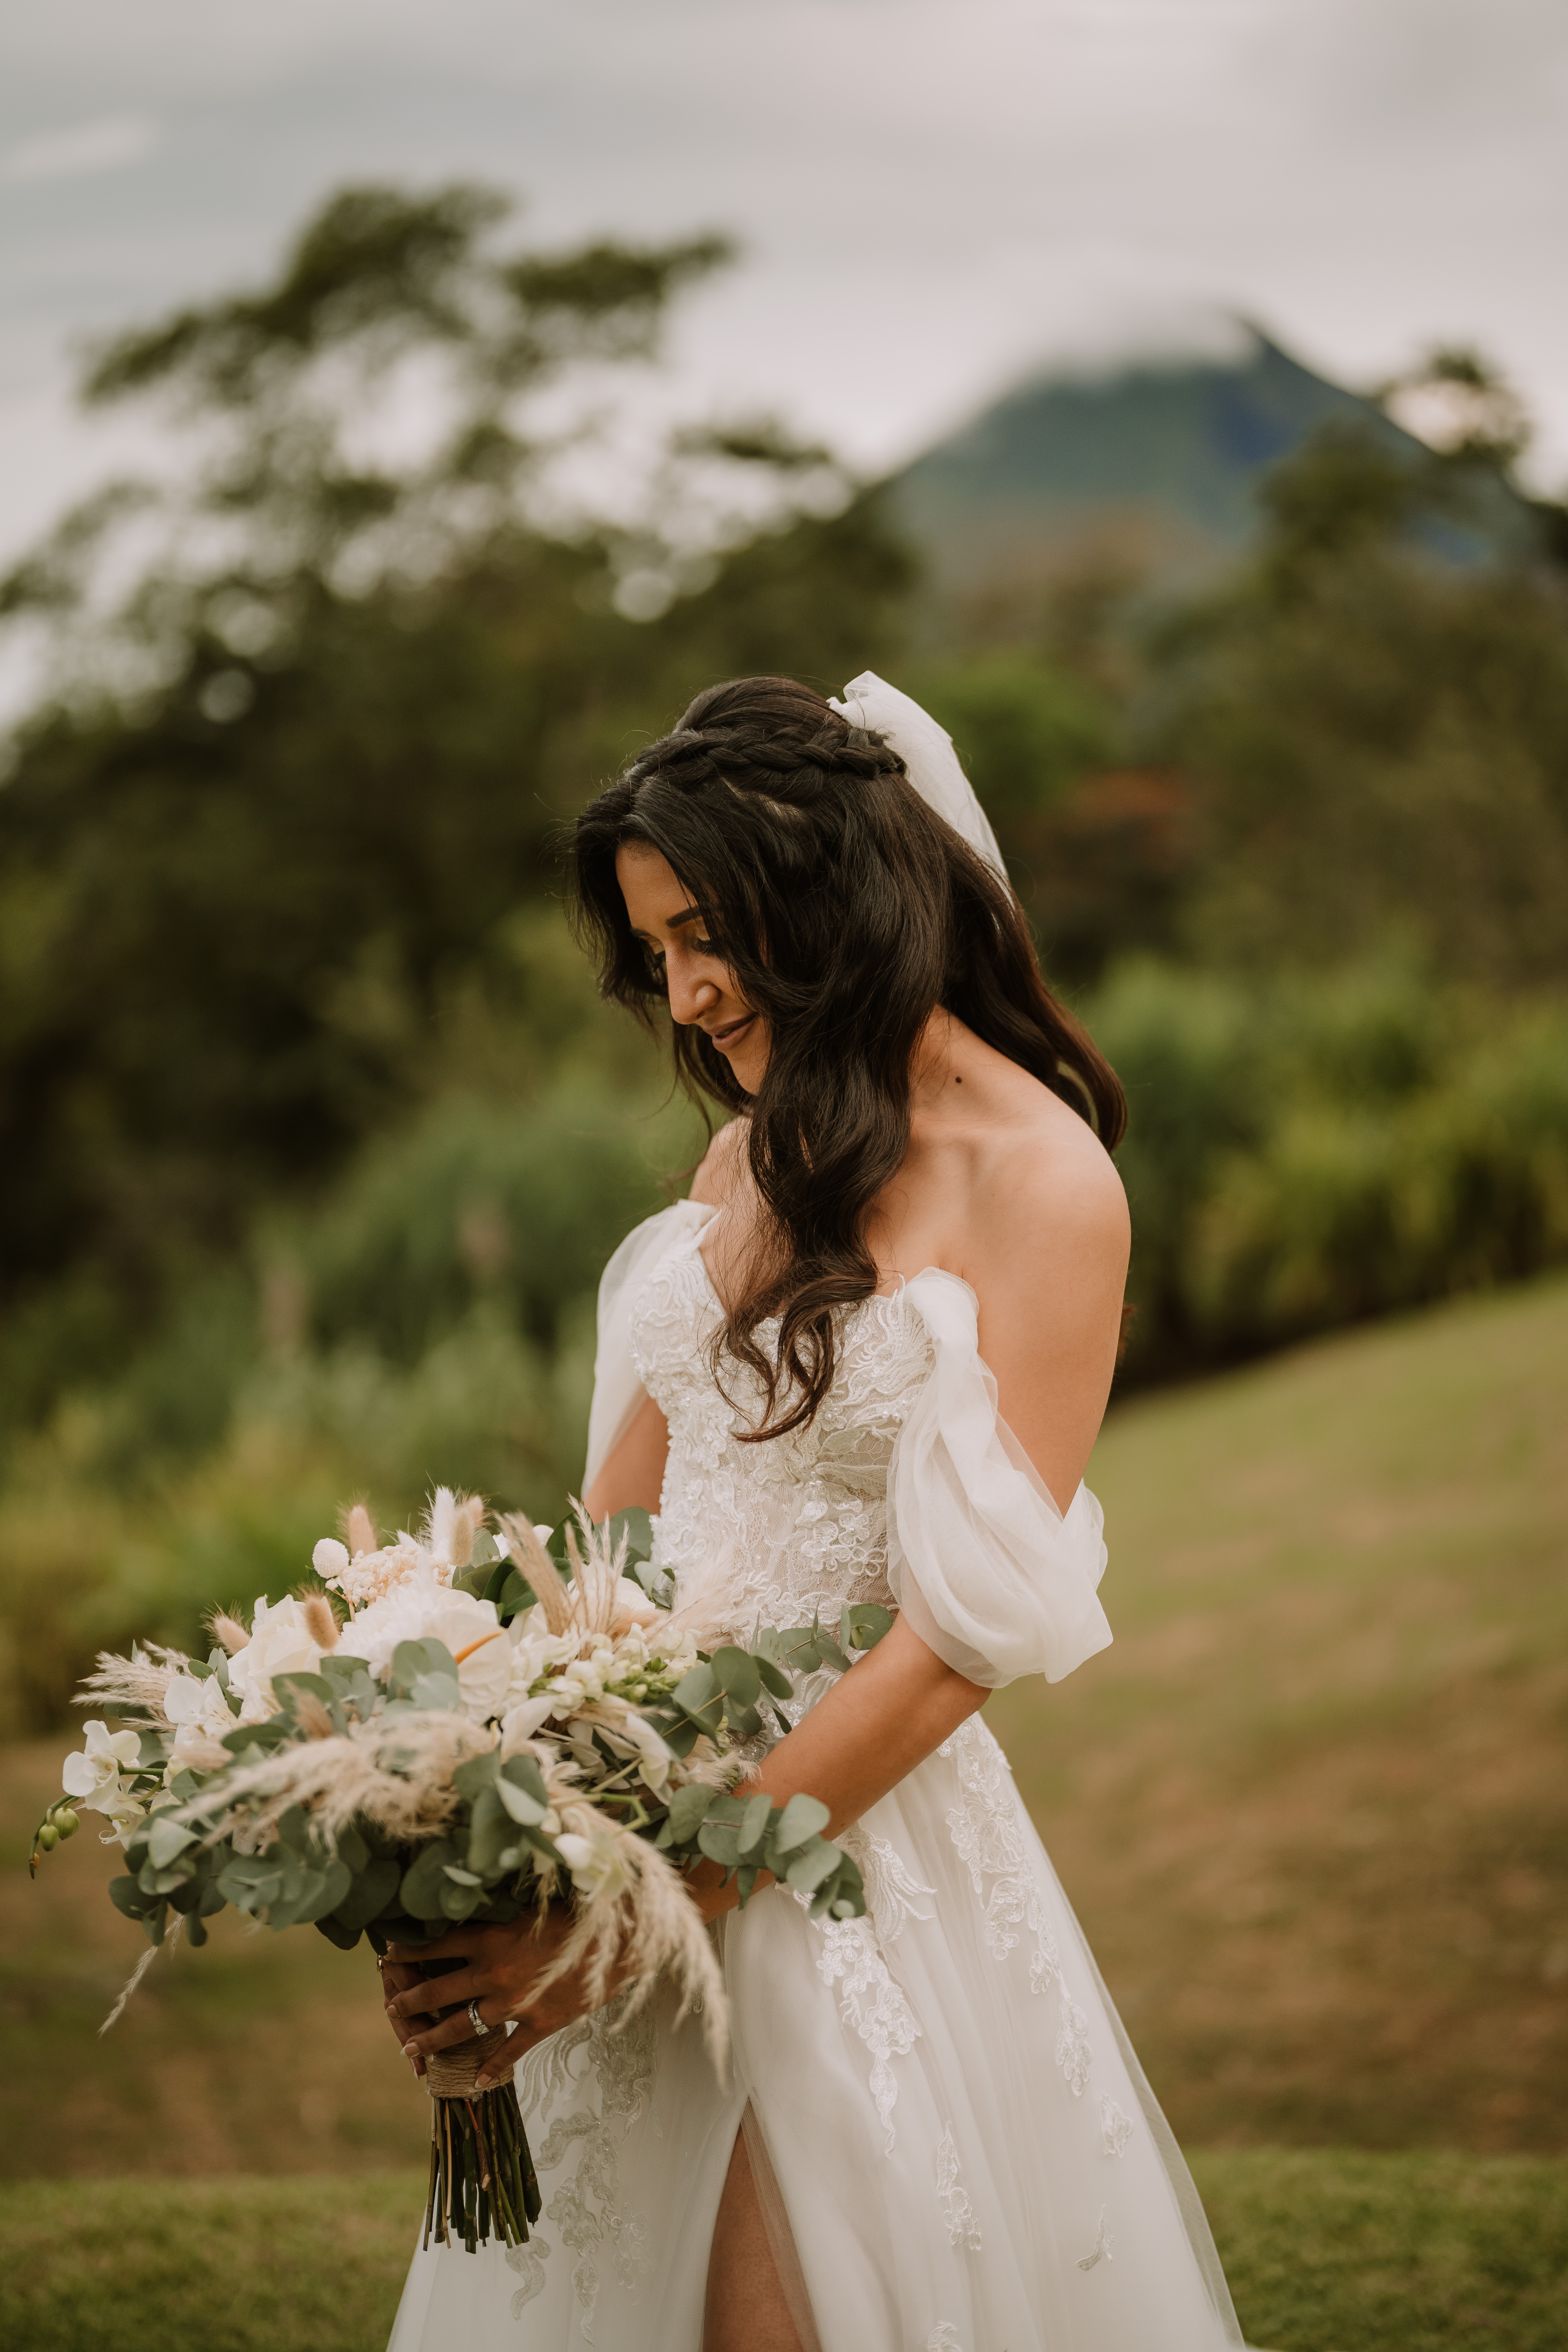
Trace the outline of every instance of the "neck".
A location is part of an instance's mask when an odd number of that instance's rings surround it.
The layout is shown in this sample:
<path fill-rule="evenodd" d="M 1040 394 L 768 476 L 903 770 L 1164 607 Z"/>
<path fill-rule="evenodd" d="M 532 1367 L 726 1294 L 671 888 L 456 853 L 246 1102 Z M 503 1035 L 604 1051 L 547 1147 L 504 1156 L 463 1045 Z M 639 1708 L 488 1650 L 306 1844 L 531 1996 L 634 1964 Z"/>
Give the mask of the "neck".
<path fill-rule="evenodd" d="M 929 1015 L 914 1048 L 910 1065 L 910 1109 L 912 1118 L 953 1107 L 974 1087 L 976 1055 L 983 1051 L 980 1043 L 961 1021 L 941 1007 Z"/>

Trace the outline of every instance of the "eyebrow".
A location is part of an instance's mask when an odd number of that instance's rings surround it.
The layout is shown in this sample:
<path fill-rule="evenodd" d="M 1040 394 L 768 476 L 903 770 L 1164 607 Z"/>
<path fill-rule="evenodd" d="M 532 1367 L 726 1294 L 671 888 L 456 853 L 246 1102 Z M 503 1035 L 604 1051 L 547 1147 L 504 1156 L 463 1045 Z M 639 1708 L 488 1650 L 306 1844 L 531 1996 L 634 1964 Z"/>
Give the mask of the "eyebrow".
<path fill-rule="evenodd" d="M 669 930 L 675 930 L 693 922 L 702 920 L 702 911 L 700 908 L 693 906 L 668 919 L 666 927 Z M 646 931 L 636 930 L 633 935 L 657 947 L 658 942 L 655 935 Z"/>

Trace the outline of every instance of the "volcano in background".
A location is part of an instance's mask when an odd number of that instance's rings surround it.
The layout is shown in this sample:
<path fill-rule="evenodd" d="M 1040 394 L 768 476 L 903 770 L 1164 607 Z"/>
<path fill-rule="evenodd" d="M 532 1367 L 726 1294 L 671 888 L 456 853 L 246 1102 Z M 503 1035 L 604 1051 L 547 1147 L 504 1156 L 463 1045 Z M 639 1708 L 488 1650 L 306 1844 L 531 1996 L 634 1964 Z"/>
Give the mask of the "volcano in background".
<path fill-rule="evenodd" d="M 1315 374 L 1254 326 L 1238 326 L 1230 355 L 1162 353 L 1100 369 L 1051 372 L 1025 382 L 889 481 L 893 515 L 927 562 L 933 588 L 961 596 L 986 585 L 1044 579 L 1090 562 L 1113 562 L 1152 584 L 1174 587 L 1217 571 L 1245 550 L 1259 525 L 1255 493 L 1264 474 L 1328 422 L 1353 423 L 1414 462 L 1425 449 L 1369 399 Z M 1463 563 L 1513 551 L 1528 525 L 1521 505 L 1505 494 L 1470 530 L 1436 520 L 1421 534 L 1436 552 Z"/>

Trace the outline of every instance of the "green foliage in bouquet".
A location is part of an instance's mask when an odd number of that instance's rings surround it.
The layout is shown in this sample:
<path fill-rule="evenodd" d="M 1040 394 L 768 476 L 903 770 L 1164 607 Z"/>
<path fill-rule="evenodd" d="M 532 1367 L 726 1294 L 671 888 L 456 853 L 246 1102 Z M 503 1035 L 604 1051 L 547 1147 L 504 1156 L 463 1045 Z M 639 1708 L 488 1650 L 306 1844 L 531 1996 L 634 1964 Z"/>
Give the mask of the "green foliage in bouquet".
<path fill-rule="evenodd" d="M 621 1977 L 635 2005 L 668 1969 L 721 2055 L 727 2026 L 721 1979 L 682 1873 L 700 1862 L 719 1864 L 746 1903 L 765 1872 L 793 1890 L 816 1918 L 863 1915 L 865 1895 L 855 1861 L 826 1835 L 829 1807 L 802 1791 L 782 1805 L 743 1785 L 750 1757 L 791 1726 L 785 1712 L 802 1674 L 845 1670 L 889 1630 L 889 1612 L 846 1608 L 837 1627 L 754 1628 L 751 1645 L 709 1641 L 670 1607 L 672 1579 L 653 1564 L 647 1513 L 547 1531 L 509 1516 L 492 1536 L 479 1501 L 439 1491 L 421 1534 L 380 1542 L 362 1506 L 348 1517 L 349 1542 L 317 1545 L 315 1568 L 349 1612 L 345 1623 L 325 1591 L 256 1610 L 250 1630 L 220 1616 L 205 1662 L 163 1648 L 102 1658 L 86 1696 L 111 1707 L 65 1766 L 66 1803 L 51 1806 L 37 1835 L 34 1864 L 78 1825 L 77 1803 L 106 1815 L 126 1854 L 110 1898 L 146 1930 L 150 1947 L 110 2021 L 168 1935 L 205 1943 L 207 1920 L 228 1904 L 275 1930 L 312 1924 L 341 1948 L 430 1946 L 457 1925 L 506 1923 L 567 1904 L 573 1925 L 542 1984 L 580 1968 L 591 2006 Z M 512 2088 L 477 2095 L 471 2074 L 436 2093 L 429 2225 L 473 2247 L 493 2232 L 521 2243 L 538 2202 Z"/>

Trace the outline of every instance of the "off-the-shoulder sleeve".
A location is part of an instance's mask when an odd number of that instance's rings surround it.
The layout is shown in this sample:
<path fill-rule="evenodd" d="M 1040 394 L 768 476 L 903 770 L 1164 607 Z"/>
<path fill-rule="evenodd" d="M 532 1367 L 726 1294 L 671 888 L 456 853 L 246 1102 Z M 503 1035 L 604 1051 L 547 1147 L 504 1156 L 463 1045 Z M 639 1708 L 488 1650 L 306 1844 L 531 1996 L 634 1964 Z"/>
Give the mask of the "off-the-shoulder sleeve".
<path fill-rule="evenodd" d="M 1081 1483 L 1065 1517 L 998 1412 L 997 1384 L 978 1353 L 977 1307 L 968 1285 L 937 1269 L 928 1269 L 905 1286 L 905 1302 L 921 1315 L 933 1341 L 935 1364 L 896 1444 L 889 1475 L 889 1577 L 893 1593 L 914 1631 L 949 1664 L 974 1683 L 992 1688 L 1037 1672 L 1056 1682 L 1112 1640 L 1097 1590 L 1106 1561 L 1100 1506 Z"/>
<path fill-rule="evenodd" d="M 712 1219 L 713 1206 L 684 1200 L 653 1215 L 633 1229 L 610 1258 L 602 1276 L 598 1295 L 597 1339 L 584 1491 L 590 1486 L 645 1397 L 631 1347 L 631 1309 L 643 1277 L 651 1272 L 660 1255 L 683 1234 Z"/>

